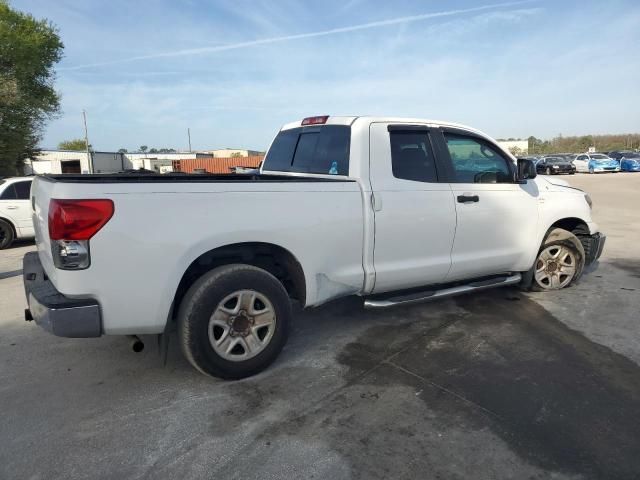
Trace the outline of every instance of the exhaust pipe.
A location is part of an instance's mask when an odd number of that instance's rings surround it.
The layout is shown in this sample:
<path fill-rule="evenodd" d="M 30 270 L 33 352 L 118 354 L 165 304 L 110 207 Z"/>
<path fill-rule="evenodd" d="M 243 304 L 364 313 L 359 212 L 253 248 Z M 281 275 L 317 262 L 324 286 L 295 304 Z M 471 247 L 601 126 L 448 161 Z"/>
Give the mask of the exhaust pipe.
<path fill-rule="evenodd" d="M 144 349 L 144 342 L 136 335 L 129 335 L 130 341 L 131 339 L 130 345 L 133 352 L 138 353 L 142 352 Z"/>

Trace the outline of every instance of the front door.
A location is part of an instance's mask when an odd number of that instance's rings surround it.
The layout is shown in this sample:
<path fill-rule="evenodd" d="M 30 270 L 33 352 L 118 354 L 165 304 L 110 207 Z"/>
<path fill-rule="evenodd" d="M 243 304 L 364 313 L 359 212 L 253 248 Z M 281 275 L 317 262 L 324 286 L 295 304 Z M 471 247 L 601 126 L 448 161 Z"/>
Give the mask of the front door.
<path fill-rule="evenodd" d="M 451 189 L 447 182 L 442 182 L 431 142 L 431 133 L 427 125 L 398 125 L 386 123 L 373 123 L 370 128 L 370 179 L 373 192 L 372 203 L 375 219 L 375 243 L 374 250 L 375 282 L 374 293 L 439 283 L 443 282 L 451 266 L 451 248 L 456 228 L 456 214 Z"/>
<path fill-rule="evenodd" d="M 500 148 L 486 139 L 469 132 L 452 129 L 443 129 L 442 135 L 437 138 L 447 146 L 441 150 L 449 153 L 450 177 L 457 216 L 457 225 L 451 257 L 452 265 L 446 281 L 454 281 L 513 271 L 526 270 L 530 267 L 526 263 L 531 251 L 536 248 L 538 213 L 538 193 L 536 183 L 517 184 L 515 180 L 515 164 Z"/>

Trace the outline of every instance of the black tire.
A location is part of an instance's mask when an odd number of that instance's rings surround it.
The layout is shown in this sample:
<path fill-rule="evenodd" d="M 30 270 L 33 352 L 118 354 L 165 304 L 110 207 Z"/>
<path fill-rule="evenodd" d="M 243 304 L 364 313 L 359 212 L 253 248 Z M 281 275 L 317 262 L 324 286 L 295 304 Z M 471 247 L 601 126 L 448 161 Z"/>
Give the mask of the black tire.
<path fill-rule="evenodd" d="M 0 250 L 7 248 L 14 242 L 15 236 L 13 228 L 11 224 L 4 220 L 0 220 Z"/>
<path fill-rule="evenodd" d="M 290 330 L 292 314 L 290 301 L 286 290 L 278 279 L 266 271 L 250 265 L 240 264 L 233 264 L 216 268 L 203 275 L 190 287 L 181 303 L 178 316 L 178 334 L 182 350 L 185 356 L 194 367 L 205 374 L 226 379 L 238 379 L 248 377 L 258 373 L 270 365 L 277 357 L 286 343 Z M 264 349 L 254 356 L 242 361 L 227 360 L 215 351 L 209 338 L 209 320 L 221 301 L 238 290 L 253 290 L 265 296 L 271 303 L 275 311 L 275 329 Z"/>
<path fill-rule="evenodd" d="M 552 175 L 552 169 L 549 167 L 547 167 L 546 170 L 546 175 Z"/>
<path fill-rule="evenodd" d="M 573 233 L 563 229 L 557 228 L 553 228 L 548 231 L 546 236 L 542 243 L 532 267 L 529 271 L 523 273 L 523 280 L 520 286 L 522 290 L 531 291 L 548 291 L 572 286 L 579 280 L 583 272 L 585 263 L 585 252 L 581 242 Z M 561 247 L 570 250 L 575 260 L 575 272 L 571 279 L 564 285 L 558 288 L 550 288 L 544 286 L 537 281 L 535 274 L 539 259 L 540 254 L 547 249 L 554 246 Z"/>

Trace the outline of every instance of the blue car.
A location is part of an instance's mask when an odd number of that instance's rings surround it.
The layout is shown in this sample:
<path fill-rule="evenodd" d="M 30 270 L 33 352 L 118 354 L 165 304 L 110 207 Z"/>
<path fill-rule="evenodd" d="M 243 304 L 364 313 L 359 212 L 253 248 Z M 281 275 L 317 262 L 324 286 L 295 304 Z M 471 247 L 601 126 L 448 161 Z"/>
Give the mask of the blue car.
<path fill-rule="evenodd" d="M 620 160 L 620 167 L 621 171 L 632 172 L 640 172 L 640 153 L 630 152 L 632 153 L 625 153 L 623 157 Z"/>
<path fill-rule="evenodd" d="M 580 154 L 572 161 L 578 172 L 598 173 L 601 172 L 616 172 L 620 171 L 620 166 L 618 162 L 604 154 L 596 153 Z"/>

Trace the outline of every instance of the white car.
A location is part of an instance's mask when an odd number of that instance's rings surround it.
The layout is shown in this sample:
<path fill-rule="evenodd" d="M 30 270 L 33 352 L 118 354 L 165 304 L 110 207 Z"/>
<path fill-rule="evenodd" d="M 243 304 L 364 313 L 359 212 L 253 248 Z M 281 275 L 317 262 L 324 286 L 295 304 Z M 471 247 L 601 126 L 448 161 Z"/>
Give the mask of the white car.
<path fill-rule="evenodd" d="M 552 290 L 570 286 L 601 253 L 605 238 L 591 218 L 591 200 L 584 192 L 552 177 L 537 177 L 533 162 L 517 160 L 480 131 L 452 123 L 388 117 L 311 117 L 285 125 L 273 140 L 258 175 L 52 175 L 36 177 L 32 191 L 37 250 L 24 258 L 24 280 L 29 306 L 25 316 L 56 335 L 74 337 L 109 335 L 163 334 L 175 329 L 186 358 L 201 372 L 225 378 L 247 377 L 263 369 L 274 360 L 285 344 L 292 320 L 291 298 L 309 308 L 343 296 L 360 295 L 371 309 L 421 301 L 493 287 L 518 284 L 526 288 Z"/>
<path fill-rule="evenodd" d="M 576 167 L 576 171 L 584 173 L 616 172 L 620 172 L 620 163 L 604 154 L 596 153 L 590 153 L 588 154 L 583 154 L 577 155 L 573 162 L 574 166 Z"/>
<path fill-rule="evenodd" d="M 15 239 L 29 238 L 34 236 L 34 232 L 32 220 L 32 209 L 30 203 L 30 191 L 33 177 L 14 177 L 16 178 L 0 179 L 0 249 L 6 248 L 12 244 Z"/>

